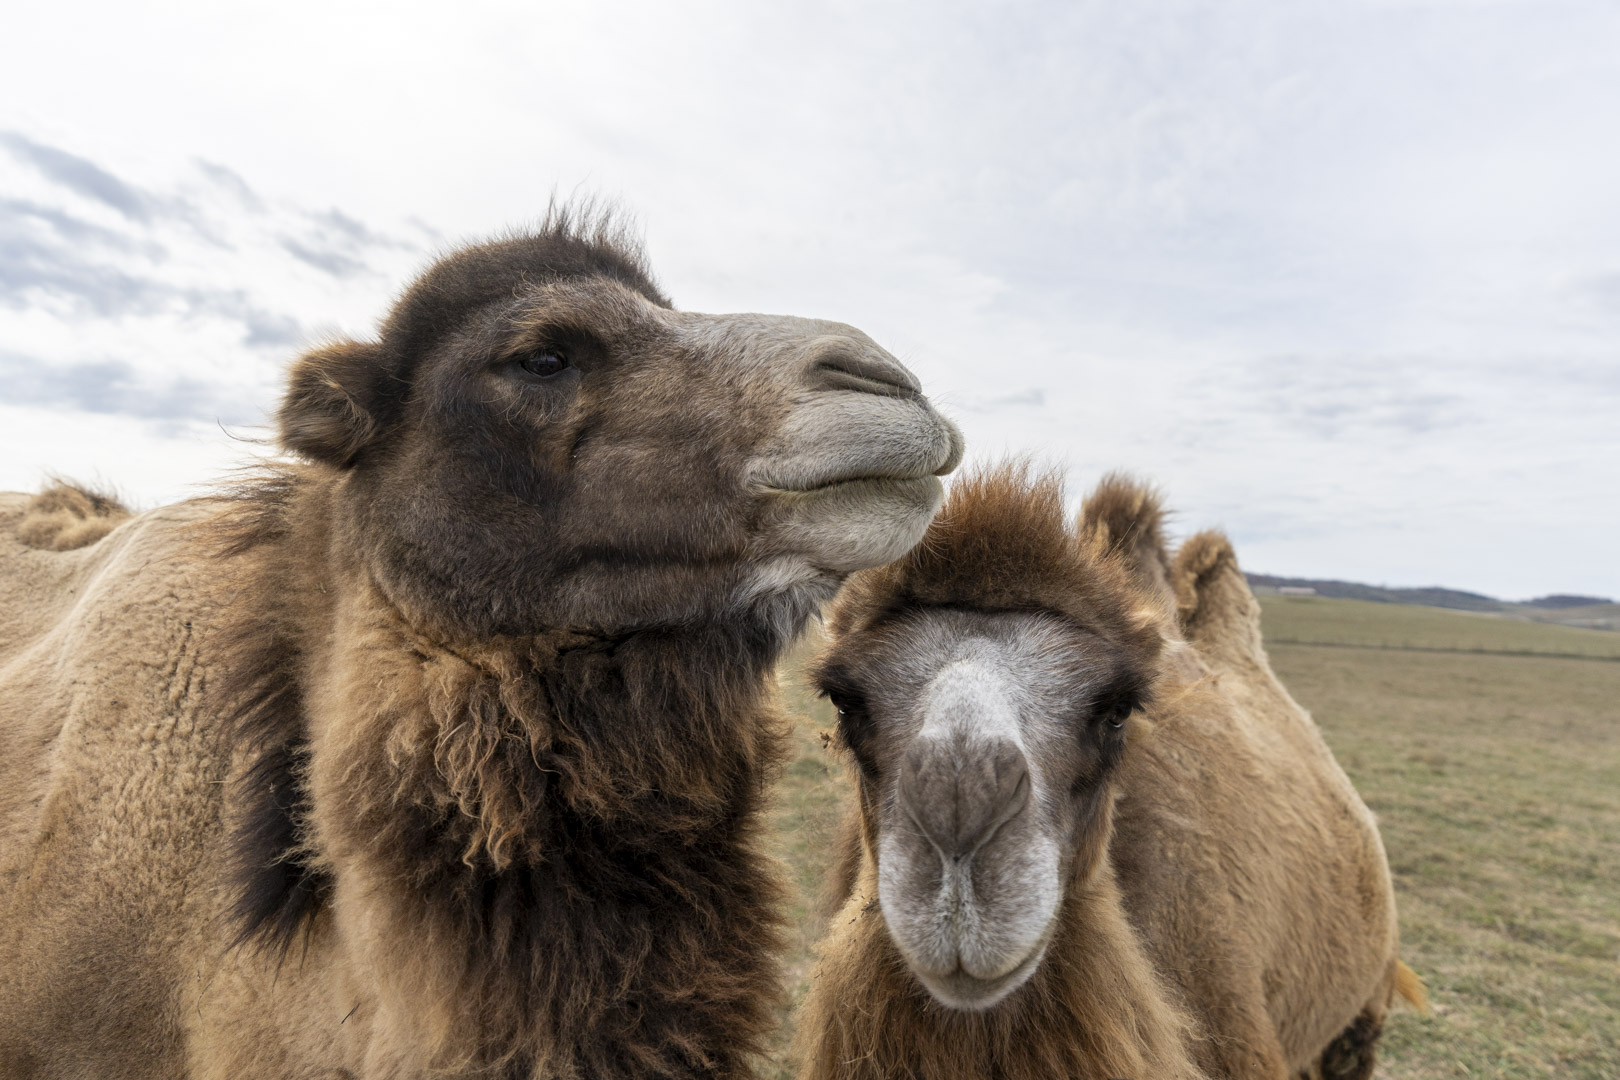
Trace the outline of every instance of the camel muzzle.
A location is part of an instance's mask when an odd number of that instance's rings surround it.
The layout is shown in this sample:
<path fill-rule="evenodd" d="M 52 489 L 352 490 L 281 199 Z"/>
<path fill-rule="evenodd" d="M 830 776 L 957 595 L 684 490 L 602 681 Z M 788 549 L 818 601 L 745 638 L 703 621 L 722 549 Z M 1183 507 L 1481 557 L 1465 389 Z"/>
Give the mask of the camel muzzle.
<path fill-rule="evenodd" d="M 1036 767 L 1027 754 L 1020 731 L 1018 694 L 996 665 L 966 658 L 946 666 L 933 681 L 925 701 L 923 725 L 899 756 L 892 803 L 879 834 L 879 901 L 891 937 L 921 984 L 945 1006 L 971 1010 L 991 1007 L 1022 984 L 1040 963 L 1061 895 L 1059 848 L 1042 816 Z"/>
<path fill-rule="evenodd" d="M 939 476 L 951 472 L 961 460 L 964 440 L 956 426 L 938 413 L 922 393 L 917 378 L 889 354 L 852 334 L 822 333 L 776 359 L 771 376 L 787 407 L 780 426 L 747 463 L 746 480 L 767 500 L 771 549 L 802 554 L 812 565 L 841 574 L 876 566 L 900 557 L 918 541 L 944 499 Z"/>
<path fill-rule="evenodd" d="M 900 803 L 943 860 L 958 862 L 970 858 L 1029 803 L 1031 787 L 1028 762 L 1022 750 L 1012 740 L 1000 739 L 985 743 L 966 740 L 947 741 L 918 738 L 904 755 L 899 780 Z"/>

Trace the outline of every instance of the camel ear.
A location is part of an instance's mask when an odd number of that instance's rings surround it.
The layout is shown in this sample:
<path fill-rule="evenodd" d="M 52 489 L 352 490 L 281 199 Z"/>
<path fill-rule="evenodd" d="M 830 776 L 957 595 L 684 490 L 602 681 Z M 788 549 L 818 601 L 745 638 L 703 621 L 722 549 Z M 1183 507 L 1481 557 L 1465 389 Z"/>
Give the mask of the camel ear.
<path fill-rule="evenodd" d="M 379 345 L 344 340 L 310 351 L 296 361 L 289 374 L 288 386 L 277 415 L 283 447 L 313 460 L 347 469 L 378 431 L 380 416 L 379 388 L 386 376 Z"/>

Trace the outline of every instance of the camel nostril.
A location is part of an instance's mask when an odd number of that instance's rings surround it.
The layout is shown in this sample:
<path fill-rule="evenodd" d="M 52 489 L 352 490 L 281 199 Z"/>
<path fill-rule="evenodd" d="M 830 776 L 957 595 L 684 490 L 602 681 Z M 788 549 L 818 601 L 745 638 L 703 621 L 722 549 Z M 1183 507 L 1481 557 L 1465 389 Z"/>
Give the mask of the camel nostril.
<path fill-rule="evenodd" d="M 1029 799 L 1031 785 L 1027 760 L 1021 751 L 1012 743 L 1003 743 L 998 749 L 992 764 L 993 776 L 991 804 L 992 808 L 986 825 L 978 840 L 980 846 L 989 840 L 1002 825 L 1019 813 Z"/>
<path fill-rule="evenodd" d="M 921 393 L 920 383 L 910 372 L 896 361 L 885 356 L 858 353 L 842 347 L 819 352 L 809 366 L 810 380 L 816 389 L 850 391 L 883 395 L 911 397 Z"/>
<path fill-rule="evenodd" d="M 902 758 L 898 789 L 903 808 L 944 859 L 959 862 L 977 852 L 1029 802 L 1031 788 L 1028 764 L 1023 752 L 1010 741 L 1000 741 L 992 747 L 956 748 L 958 752 L 932 741 L 918 741 Z"/>

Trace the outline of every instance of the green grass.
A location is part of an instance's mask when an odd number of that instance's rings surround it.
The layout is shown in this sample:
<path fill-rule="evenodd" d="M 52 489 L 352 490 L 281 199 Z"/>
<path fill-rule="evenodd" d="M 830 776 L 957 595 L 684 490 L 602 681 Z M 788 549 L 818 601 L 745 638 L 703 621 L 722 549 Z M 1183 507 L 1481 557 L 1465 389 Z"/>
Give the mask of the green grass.
<path fill-rule="evenodd" d="M 1405 959 L 1427 979 L 1436 1008 L 1433 1017 L 1397 1010 L 1386 1029 L 1379 1076 L 1393 1080 L 1543 1077 L 1576 1080 L 1620 1078 L 1620 662 L 1620 634 L 1485 617 L 1428 608 L 1312 598 L 1265 597 L 1264 628 L 1273 665 L 1294 696 L 1310 711 L 1380 822 L 1396 883 Z M 779 786 L 774 839 L 795 891 L 793 941 L 786 965 L 794 1003 L 803 998 L 820 927 L 813 917 L 841 811 L 843 786 L 818 734 L 833 724 L 828 708 L 805 692 L 788 664 L 784 669 L 784 701 L 798 718 L 792 757 Z M 783 1057 L 791 1019 L 786 1015 L 769 1075 L 789 1076 Z"/>
<path fill-rule="evenodd" d="M 1620 603 L 1605 603 L 1560 609 L 1540 609 L 1522 605 L 1516 606 L 1515 615 L 1541 622 L 1554 623 L 1578 627 L 1620 630 Z"/>
<path fill-rule="evenodd" d="M 1620 633 L 1608 633 L 1502 617 L 1418 606 L 1313 597 L 1261 597 L 1267 642 L 1278 644 L 1330 644 L 1389 648 L 1566 655 L 1620 660 Z"/>

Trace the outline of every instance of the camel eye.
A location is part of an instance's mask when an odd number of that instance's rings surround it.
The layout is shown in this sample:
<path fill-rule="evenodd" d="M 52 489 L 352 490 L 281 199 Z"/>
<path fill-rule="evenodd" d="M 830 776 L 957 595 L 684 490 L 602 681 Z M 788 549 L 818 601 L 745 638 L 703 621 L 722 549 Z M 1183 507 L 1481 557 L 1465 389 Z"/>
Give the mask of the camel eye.
<path fill-rule="evenodd" d="M 1123 728 L 1130 715 L 1144 705 L 1145 692 L 1141 679 L 1128 673 L 1112 680 L 1110 684 L 1103 687 L 1093 700 L 1090 708 L 1092 724 L 1105 722 L 1108 728 L 1117 731 Z"/>
<path fill-rule="evenodd" d="M 1136 703 L 1129 699 L 1114 701 L 1106 706 L 1103 713 L 1104 718 L 1110 728 L 1117 730 L 1121 729 L 1130 715 L 1135 709 Z"/>
<path fill-rule="evenodd" d="M 864 718 L 864 710 L 859 703 L 840 696 L 828 695 L 841 723 L 850 726 L 859 726 Z"/>
<path fill-rule="evenodd" d="M 865 703 L 860 698 L 851 696 L 843 692 L 824 692 L 836 711 L 839 726 L 847 742 L 853 745 L 867 735 L 871 726 Z"/>
<path fill-rule="evenodd" d="M 560 350 L 548 349 L 519 361 L 519 366 L 528 373 L 541 378 L 549 378 L 558 374 L 570 366 L 566 357 Z"/>

